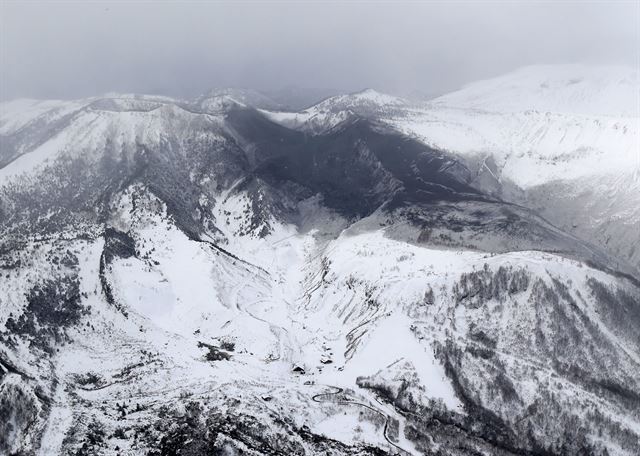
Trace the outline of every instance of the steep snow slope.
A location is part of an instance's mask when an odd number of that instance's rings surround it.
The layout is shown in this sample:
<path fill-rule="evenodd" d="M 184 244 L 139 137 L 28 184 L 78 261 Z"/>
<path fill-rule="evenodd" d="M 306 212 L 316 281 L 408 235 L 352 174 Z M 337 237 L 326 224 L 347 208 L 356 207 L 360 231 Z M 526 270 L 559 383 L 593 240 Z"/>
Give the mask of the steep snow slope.
<path fill-rule="evenodd" d="M 423 138 L 430 143 L 459 153 L 491 155 L 498 167 L 499 177 L 512 180 L 517 186 L 525 188 L 560 179 L 570 179 L 632 171 L 639 166 L 638 158 L 640 103 L 640 76 L 636 70 L 619 67 L 553 66 L 537 66 L 525 68 L 501 77 L 473 84 L 461 90 L 433 100 L 423 108 L 408 114 L 406 119 L 396 119 L 398 126 Z"/>
<path fill-rule="evenodd" d="M 190 112 L 181 104 L 174 100 L 155 97 L 114 96 L 66 102 L 34 102 L 25 100 L 3 104 L 1 109 L 0 124 L 2 128 L 0 139 L 2 150 L 0 156 L 5 162 L 0 171 L 0 178 L 4 183 L 24 174 L 32 175 L 42 171 L 43 167 L 61 157 L 76 158 L 80 157 L 89 160 L 102 158 L 104 149 L 120 149 L 117 153 L 131 153 L 135 143 L 159 143 L 172 140 L 185 130 L 189 131 L 189 123 L 196 122 L 196 128 L 202 128 L 202 122 L 209 123 L 215 137 L 216 115 Z M 24 109 L 28 106 L 22 115 L 16 116 L 14 111 Z"/>
<path fill-rule="evenodd" d="M 483 171 L 481 164 L 490 158 L 489 170 L 499 183 L 511 183 L 525 190 L 535 186 L 558 180 L 570 180 L 590 178 L 594 175 L 612 175 L 637 172 L 638 163 L 637 148 L 640 138 L 637 122 L 638 117 L 595 117 L 563 113 L 526 110 L 514 113 L 510 112 L 480 111 L 434 105 L 435 106 L 411 113 L 405 118 L 396 119 L 391 122 L 405 132 L 415 135 L 434 147 L 458 153 L 467 157 L 471 162 L 479 162 L 478 171 Z"/>

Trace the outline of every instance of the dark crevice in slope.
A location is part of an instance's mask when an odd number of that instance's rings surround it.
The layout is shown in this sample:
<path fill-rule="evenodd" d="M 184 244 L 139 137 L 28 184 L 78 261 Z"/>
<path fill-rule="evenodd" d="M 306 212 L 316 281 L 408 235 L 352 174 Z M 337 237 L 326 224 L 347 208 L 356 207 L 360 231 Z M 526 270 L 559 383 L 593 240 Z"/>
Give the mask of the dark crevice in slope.
<path fill-rule="evenodd" d="M 99 264 L 99 278 L 102 290 L 106 300 L 109 304 L 113 306 L 127 318 L 128 313 L 122 304 L 117 301 L 114 295 L 113 290 L 108 277 L 108 268 L 113 261 L 118 258 L 126 258 L 135 257 L 136 253 L 135 246 L 135 241 L 127 234 L 109 227 L 105 229 L 104 237 L 105 241 Z"/>

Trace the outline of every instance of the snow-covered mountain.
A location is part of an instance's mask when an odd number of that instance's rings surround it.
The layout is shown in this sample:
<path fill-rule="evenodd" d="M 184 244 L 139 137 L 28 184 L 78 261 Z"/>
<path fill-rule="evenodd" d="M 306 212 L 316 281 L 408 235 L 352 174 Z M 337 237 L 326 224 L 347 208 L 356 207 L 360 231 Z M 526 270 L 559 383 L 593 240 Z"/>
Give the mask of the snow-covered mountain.
<path fill-rule="evenodd" d="M 548 117 L 489 103 L 500 98 L 487 81 L 423 106 L 372 91 L 333 97 L 298 113 L 275 112 L 233 91 L 215 91 L 194 101 L 123 94 L 72 101 L 22 100 L 1 104 L 0 122 L 0 454 L 156 455 L 251 454 L 634 455 L 640 443 L 640 286 L 634 257 L 599 240 L 592 227 L 558 227 L 571 211 L 582 217 L 618 216 L 597 226 L 633 241 L 638 202 L 627 182 L 633 137 L 639 137 L 633 113 L 620 112 L 614 120 L 629 127 L 617 137 L 608 127 L 589 123 L 612 115 L 583 100 Z M 552 82 L 568 69 L 538 68 L 516 73 L 509 102 L 518 94 L 537 101 L 530 72 L 546 73 L 555 101 L 575 99 Z M 572 148 L 588 141 L 626 165 L 597 166 Z M 572 135 L 554 152 L 551 132 L 574 121 L 593 136 Z M 582 168 L 583 175 L 545 174 L 551 154 Z M 524 119 L 528 114 L 535 125 L 547 118 L 546 142 L 536 142 Z M 544 176 L 533 185 L 510 172 L 507 162 Z M 577 205 L 569 205 L 568 196 L 587 175 L 592 183 Z M 629 198 L 612 202 L 606 197 L 624 188 Z M 599 127 L 618 140 L 597 142 Z M 493 88 L 505 91 L 511 75 Z M 584 79 L 574 84 L 601 87 Z M 548 192 L 564 185 L 562 196 Z"/>
<path fill-rule="evenodd" d="M 458 91 L 445 95 L 433 100 L 433 104 L 442 106 L 498 112 L 520 112 L 530 110 L 592 116 L 638 117 L 637 91 L 640 77 L 637 69 L 621 66 L 557 65 L 537 65 L 522 68 L 511 73 L 495 78 L 473 83 Z"/>
<path fill-rule="evenodd" d="M 634 247 L 640 244 L 640 117 L 640 76 L 638 70 L 621 67 L 595 67 L 572 65 L 529 67 L 499 78 L 474 84 L 457 92 L 436 99 L 424 109 L 392 122 L 404 131 L 415 135 L 435 147 L 452 151 L 466 157 L 470 167 L 477 171 L 477 181 L 503 198 L 535 209 L 558 226 L 583 238 L 606 247 L 610 252 L 640 269 L 640 252 Z"/>
<path fill-rule="evenodd" d="M 372 89 L 366 89 L 355 93 L 330 97 L 300 112 L 273 111 L 263 110 L 263 114 L 273 121 L 290 128 L 315 134 L 323 133 L 354 116 L 358 116 L 370 118 L 386 117 L 403 112 L 411 103 L 400 98 L 378 92 Z"/>
<path fill-rule="evenodd" d="M 373 116 L 434 148 L 456 154 L 476 176 L 474 185 L 502 199 L 533 208 L 565 230 L 602 246 L 640 271 L 640 229 L 640 141 L 640 77 L 637 69 L 622 67 L 598 67 L 582 65 L 547 65 L 527 67 L 497 78 L 479 82 L 421 105 L 385 100 L 379 108 L 360 112 L 332 103 L 337 109 L 328 110 L 311 108 L 301 113 L 271 115 L 273 119 L 286 125 L 311 131 L 323 131 L 357 112 L 362 115 Z M 357 105 L 357 93 L 350 104 Z"/>
<path fill-rule="evenodd" d="M 280 104 L 267 96 L 256 90 L 248 89 L 227 88 L 225 89 L 213 89 L 199 97 L 197 103 L 202 107 L 206 109 L 207 105 L 212 102 L 216 104 L 225 99 L 231 99 L 244 105 L 263 109 L 276 110 L 284 108 Z"/>

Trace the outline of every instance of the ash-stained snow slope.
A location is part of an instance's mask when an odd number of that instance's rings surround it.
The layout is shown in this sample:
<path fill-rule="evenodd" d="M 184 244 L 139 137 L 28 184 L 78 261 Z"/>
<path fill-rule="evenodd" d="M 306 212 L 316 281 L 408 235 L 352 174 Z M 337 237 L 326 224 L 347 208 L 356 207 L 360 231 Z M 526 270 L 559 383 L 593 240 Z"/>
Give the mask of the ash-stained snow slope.
<path fill-rule="evenodd" d="M 413 103 L 380 94 L 364 97 L 358 93 L 329 99 L 300 113 L 270 113 L 272 119 L 290 127 L 312 132 L 325 131 L 353 116 L 369 116 L 388 124 L 436 149 L 448 151 L 463 160 L 474 175 L 474 185 L 500 198 L 533 208 L 565 230 L 602 246 L 622 260 L 630 262 L 636 269 L 640 268 L 640 250 L 636 247 L 640 242 L 640 148 L 640 77 L 637 69 L 620 66 L 560 65 L 539 65 L 524 68 L 499 77 L 478 82 L 425 103 Z"/>

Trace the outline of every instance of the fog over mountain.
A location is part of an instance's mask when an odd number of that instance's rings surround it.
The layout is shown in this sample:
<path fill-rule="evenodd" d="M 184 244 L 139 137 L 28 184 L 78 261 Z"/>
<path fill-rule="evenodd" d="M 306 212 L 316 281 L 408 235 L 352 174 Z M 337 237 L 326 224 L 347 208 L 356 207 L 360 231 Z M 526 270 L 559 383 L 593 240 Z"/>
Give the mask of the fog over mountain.
<path fill-rule="evenodd" d="M 67 2 L 45 1 L 19 2 L 8 0 L 0 3 L 0 99 L 30 98 L 74 98 L 111 92 L 154 93 L 177 96 L 195 96 L 213 87 L 239 87 L 271 91 L 289 87 L 332 89 L 333 93 L 354 91 L 369 87 L 405 96 L 412 93 L 433 95 L 451 91 L 466 83 L 499 75 L 525 65 L 559 63 L 638 64 L 638 2 L 310 2 L 189 2 L 186 6 L 181 2 Z"/>

